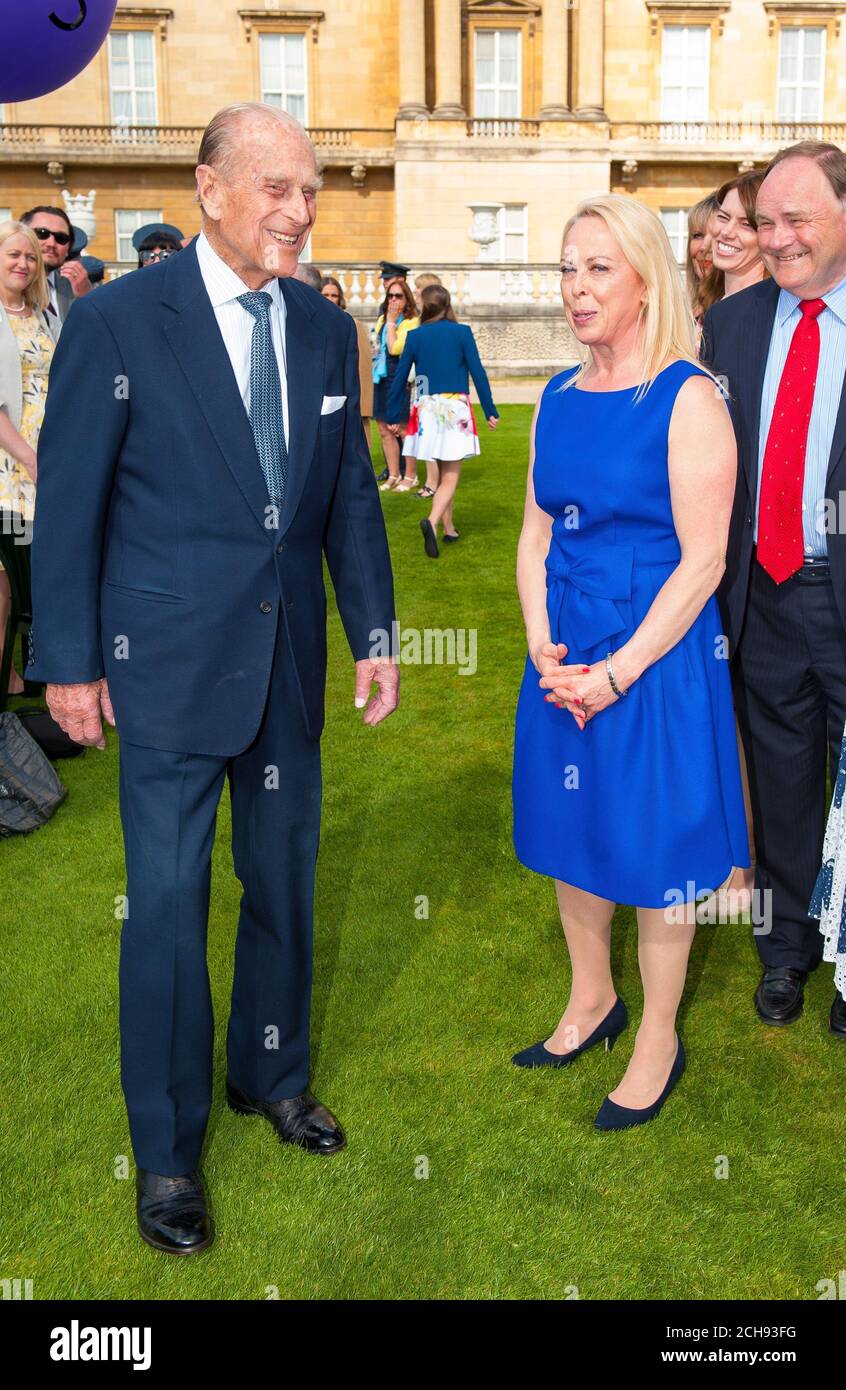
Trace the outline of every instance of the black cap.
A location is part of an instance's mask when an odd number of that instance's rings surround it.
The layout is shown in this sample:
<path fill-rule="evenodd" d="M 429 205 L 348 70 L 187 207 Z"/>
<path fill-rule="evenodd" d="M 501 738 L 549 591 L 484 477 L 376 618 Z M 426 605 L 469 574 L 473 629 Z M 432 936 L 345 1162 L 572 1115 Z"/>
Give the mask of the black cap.
<path fill-rule="evenodd" d="M 150 223 L 140 228 L 133 234 L 132 241 L 133 248 L 138 251 L 142 243 L 150 236 L 163 234 L 174 239 L 175 241 L 180 242 L 184 239 L 183 234 L 178 228 L 170 224 L 162 223 Z"/>
<path fill-rule="evenodd" d="M 88 273 L 90 283 L 93 285 L 102 282 L 104 278 L 105 268 L 104 262 L 100 259 L 89 255 L 84 255 L 79 258 Z"/>
<path fill-rule="evenodd" d="M 73 246 L 72 257 L 75 259 L 80 257 L 80 253 L 85 249 L 88 244 L 89 239 L 87 233 L 76 225 L 72 224 L 73 242 Z"/>
<path fill-rule="evenodd" d="M 381 269 L 380 274 L 382 279 L 397 277 L 406 278 L 409 273 L 409 267 L 401 264 L 383 260 L 379 262 Z"/>

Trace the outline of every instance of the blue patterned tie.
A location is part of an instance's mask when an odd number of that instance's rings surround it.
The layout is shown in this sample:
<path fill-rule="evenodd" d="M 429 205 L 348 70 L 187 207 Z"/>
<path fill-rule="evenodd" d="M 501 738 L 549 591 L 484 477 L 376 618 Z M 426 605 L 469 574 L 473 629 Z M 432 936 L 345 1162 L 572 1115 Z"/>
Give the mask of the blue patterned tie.
<path fill-rule="evenodd" d="M 281 387 L 278 364 L 272 338 L 270 314 L 273 298 L 267 291 L 251 291 L 238 296 L 238 301 L 255 319 L 252 333 L 250 377 L 251 393 L 250 419 L 259 458 L 271 501 L 277 506 L 281 503 L 286 482 L 288 457 L 284 429 Z"/>

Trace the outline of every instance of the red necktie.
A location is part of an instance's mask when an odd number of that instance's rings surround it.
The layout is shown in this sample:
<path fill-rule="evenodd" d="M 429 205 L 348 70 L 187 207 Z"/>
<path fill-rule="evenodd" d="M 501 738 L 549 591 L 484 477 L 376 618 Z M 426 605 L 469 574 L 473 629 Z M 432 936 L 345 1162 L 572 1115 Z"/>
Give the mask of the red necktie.
<path fill-rule="evenodd" d="M 818 316 L 826 306 L 821 298 L 798 303 L 802 316 L 794 331 L 779 384 L 764 454 L 759 505 L 757 559 L 775 583 L 779 584 L 801 569 L 804 559 L 802 513 L 805 455 L 819 359 L 820 343 Z"/>

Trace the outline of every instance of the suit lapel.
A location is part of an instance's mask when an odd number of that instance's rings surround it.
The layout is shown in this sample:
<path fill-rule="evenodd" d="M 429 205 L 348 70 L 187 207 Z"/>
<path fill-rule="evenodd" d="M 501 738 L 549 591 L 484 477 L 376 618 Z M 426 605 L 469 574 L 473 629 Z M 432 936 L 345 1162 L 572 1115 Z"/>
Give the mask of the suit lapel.
<path fill-rule="evenodd" d="M 846 449 L 846 377 L 844 377 L 841 390 L 828 464 L 826 483 L 828 487 L 832 482 L 833 476 L 838 467 L 842 463 Z"/>
<path fill-rule="evenodd" d="M 306 296 L 310 292 L 282 277 L 279 283 L 286 304 L 285 344 L 288 409 L 288 474 L 280 519 L 280 532 L 288 529 L 296 513 L 314 453 L 323 397 L 325 338 L 314 322 Z"/>
<path fill-rule="evenodd" d="M 269 500 L 252 430 L 212 305 L 205 288 L 197 259 L 194 242 L 168 261 L 162 300 L 174 310 L 165 321 L 164 330 L 169 343 L 231 472 L 254 515 L 270 540 L 271 532 L 267 526 Z"/>
<path fill-rule="evenodd" d="M 748 443 L 743 462 L 750 496 L 754 501 L 757 491 L 758 451 L 762 394 L 766 365 L 778 298 L 781 290 L 772 280 L 772 293 L 764 296 L 749 296 L 752 301 L 747 314 L 742 318 L 741 326 L 739 362 L 748 363 L 751 379 L 749 399 L 750 405 Z"/>
<path fill-rule="evenodd" d="M 163 326 L 170 345 L 241 492 L 269 539 L 275 538 L 267 524 L 269 500 L 252 430 L 213 308 L 205 290 L 194 242 L 167 262 L 162 301 L 173 311 Z M 280 283 L 286 306 L 285 341 L 288 405 L 288 475 L 279 524 L 280 533 L 290 526 L 300 500 L 315 447 L 322 400 L 325 339 L 313 321 L 305 290 L 283 278 Z"/>

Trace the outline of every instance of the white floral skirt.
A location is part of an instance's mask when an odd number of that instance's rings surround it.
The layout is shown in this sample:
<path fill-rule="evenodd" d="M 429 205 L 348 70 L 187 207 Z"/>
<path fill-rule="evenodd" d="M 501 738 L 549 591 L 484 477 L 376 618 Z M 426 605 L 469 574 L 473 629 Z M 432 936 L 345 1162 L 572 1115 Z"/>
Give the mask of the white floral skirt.
<path fill-rule="evenodd" d="M 846 729 L 844 735 L 823 847 L 823 860 L 810 903 L 809 916 L 820 918 L 820 929 L 824 937 L 823 960 L 835 964 L 834 983 L 839 993 L 846 999 L 846 796 Z"/>
<path fill-rule="evenodd" d="M 456 461 L 480 454 L 480 445 L 469 394 L 442 393 L 423 396 L 411 406 L 402 454 L 418 459 L 433 461 Z"/>

